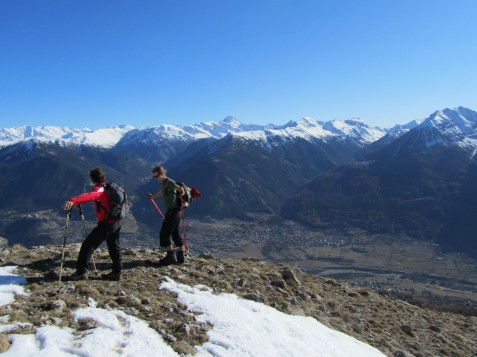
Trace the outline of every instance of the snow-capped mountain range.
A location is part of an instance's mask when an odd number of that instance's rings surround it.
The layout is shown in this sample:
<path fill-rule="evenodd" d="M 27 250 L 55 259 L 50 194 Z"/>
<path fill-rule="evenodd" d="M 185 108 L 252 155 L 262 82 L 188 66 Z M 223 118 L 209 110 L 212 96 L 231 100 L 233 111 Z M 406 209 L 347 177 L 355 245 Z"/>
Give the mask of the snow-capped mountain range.
<path fill-rule="evenodd" d="M 230 117 L 218 122 L 210 122 L 189 126 L 162 125 L 145 128 L 127 126 L 97 130 L 62 129 L 57 127 L 21 128 L 0 130 L 0 177 L 1 210 L 12 210 L 36 212 L 57 205 L 58 183 L 65 197 L 72 197 L 84 183 L 85 172 L 95 165 L 104 167 L 111 179 L 122 183 L 135 205 L 132 214 L 146 232 L 147 224 L 156 213 L 148 211 L 143 199 L 146 192 L 152 192 L 158 184 L 150 179 L 150 166 L 164 163 L 173 177 L 200 188 L 203 195 L 199 204 L 188 209 L 189 215 L 244 219 L 244 215 L 271 215 L 325 227 L 354 226 L 369 229 L 400 231 L 422 237 L 438 237 L 443 232 L 456 232 L 448 237 L 458 236 L 463 245 L 471 242 L 477 231 L 472 204 L 477 198 L 477 190 L 473 184 L 477 179 L 477 113 L 462 107 L 437 111 L 427 118 L 389 129 L 373 128 L 358 119 L 319 122 L 311 118 L 304 118 L 281 125 L 246 125 Z M 34 226 L 32 234 L 46 240 L 52 238 Z M 19 234 L 12 239 L 21 242 L 27 235 L 20 229 Z M 33 168 L 35 172 L 35 185 L 31 185 L 30 176 Z M 460 227 L 472 227 L 476 230 L 459 231 Z M 452 246 L 459 245 L 443 237 Z M 43 142 L 59 143 L 43 146 Z M 18 221 L 22 229 L 28 225 Z"/>
<path fill-rule="evenodd" d="M 103 147 L 107 148 L 113 146 L 121 139 L 124 134 L 133 129 L 132 126 L 126 125 L 124 126 L 112 127 L 94 130 L 52 126 L 40 126 L 36 127 L 28 126 L 23 126 L 15 128 L 10 128 L 0 129 L 0 147 L 4 147 L 26 141 L 33 140 L 49 143 L 57 143 L 61 145 L 75 144 L 82 145 Z"/>
<path fill-rule="evenodd" d="M 348 138 L 363 146 L 374 142 L 387 135 L 394 137 L 400 136 L 412 129 L 419 128 L 423 130 L 424 135 L 428 135 L 427 147 L 435 144 L 452 142 L 461 146 L 477 148 L 477 112 L 462 107 L 452 109 L 444 109 L 433 113 L 428 118 L 415 120 L 403 125 L 396 125 L 389 129 L 369 126 L 359 118 L 344 120 L 337 119 L 324 122 L 307 117 L 281 125 L 270 124 L 266 125 L 245 124 L 232 117 L 228 117 L 218 122 L 211 121 L 188 126 L 165 124 L 152 127 L 138 128 L 128 125 L 104 128 L 95 130 L 53 126 L 41 126 L 37 127 L 27 126 L 0 129 L 0 148 L 29 140 L 64 145 L 82 145 L 109 148 L 115 146 L 118 142 L 129 143 L 155 144 L 176 140 L 187 142 L 208 138 L 215 139 L 220 139 L 228 135 L 248 140 L 254 140 L 266 143 L 276 143 L 278 138 L 285 141 L 299 138 L 310 141 L 317 140 L 325 141 L 335 138 Z M 431 131 L 436 129 L 441 134 L 436 138 L 435 133 L 425 134 L 426 130 Z"/>
<path fill-rule="evenodd" d="M 219 139 L 227 135 L 231 135 L 252 140 L 265 140 L 269 137 L 281 137 L 285 139 L 302 138 L 307 140 L 320 139 L 324 140 L 334 137 L 349 137 L 363 144 L 373 142 L 386 134 L 386 130 L 369 126 L 359 119 L 343 120 L 335 120 L 327 122 L 320 122 L 308 117 L 295 121 L 291 121 L 284 125 L 256 125 L 244 124 L 230 116 L 219 122 L 207 122 L 189 126 L 163 124 L 158 126 L 145 128 L 135 128 L 129 125 L 94 130 L 52 126 L 43 126 L 37 127 L 25 126 L 14 128 L 0 129 L 0 148 L 21 142 L 32 140 L 63 145 L 71 144 L 93 146 L 108 148 L 112 147 L 120 141 L 148 142 L 152 143 L 170 139 L 189 141 L 208 138 Z"/>

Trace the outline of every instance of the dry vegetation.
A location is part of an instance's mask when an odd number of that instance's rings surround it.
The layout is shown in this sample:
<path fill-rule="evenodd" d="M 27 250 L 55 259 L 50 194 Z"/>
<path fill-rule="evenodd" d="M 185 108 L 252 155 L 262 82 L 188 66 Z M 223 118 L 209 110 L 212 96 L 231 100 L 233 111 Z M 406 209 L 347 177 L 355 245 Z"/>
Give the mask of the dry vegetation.
<path fill-rule="evenodd" d="M 30 249 L 17 246 L 0 251 L 1 265 L 19 265 L 19 273 L 28 279 L 29 298 L 18 297 L 11 310 L 5 306 L 1 308 L 0 315 L 11 315 L 11 321 L 28 322 L 33 326 L 17 329 L 14 333 L 32 333 L 37 327 L 49 324 L 72 327 L 78 330 L 92 329 L 92 323 L 78 323 L 72 319 L 71 312 L 78 307 L 88 306 L 88 298 L 93 298 L 99 307 L 121 309 L 148 322 L 150 326 L 159 332 L 177 352 L 185 354 L 194 353 L 194 346 L 205 342 L 210 326 L 196 322 L 194 315 L 175 299 L 174 295 L 157 287 L 165 276 L 189 285 L 202 284 L 212 287 L 216 293 L 233 293 L 245 298 L 260 301 L 285 313 L 312 316 L 326 325 L 355 337 L 374 346 L 390 356 L 474 356 L 477 350 L 477 317 L 466 316 L 423 308 L 361 288 L 307 274 L 283 264 L 276 265 L 253 259 L 216 259 L 208 255 L 193 257 L 184 265 L 159 268 L 155 264 L 161 255 L 158 251 L 143 249 L 126 249 L 124 255 L 125 265 L 124 278 L 119 282 L 102 281 L 92 273 L 89 281 L 58 283 L 59 263 L 61 247 L 49 246 Z M 72 273 L 79 245 L 69 245 L 66 252 L 65 274 Z M 96 264 L 99 271 L 109 270 L 109 258 L 106 250 L 96 252 Z M 8 336 L 2 335 L 0 339 L 2 351 L 8 350 Z"/>

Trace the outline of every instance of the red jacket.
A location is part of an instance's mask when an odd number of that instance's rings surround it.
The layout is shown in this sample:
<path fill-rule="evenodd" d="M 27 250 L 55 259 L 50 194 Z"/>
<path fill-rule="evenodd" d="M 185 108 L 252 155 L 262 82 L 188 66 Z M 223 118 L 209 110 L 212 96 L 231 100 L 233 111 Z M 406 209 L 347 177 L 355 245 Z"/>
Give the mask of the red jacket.
<path fill-rule="evenodd" d="M 105 182 L 100 183 L 95 185 L 91 192 L 85 193 L 69 199 L 74 205 L 81 204 L 89 202 L 95 202 L 96 215 L 98 222 L 102 222 L 112 224 L 117 221 L 107 218 L 107 213 L 110 209 L 110 204 L 109 195 L 104 188 Z M 97 204 L 99 200 L 100 205 Z"/>

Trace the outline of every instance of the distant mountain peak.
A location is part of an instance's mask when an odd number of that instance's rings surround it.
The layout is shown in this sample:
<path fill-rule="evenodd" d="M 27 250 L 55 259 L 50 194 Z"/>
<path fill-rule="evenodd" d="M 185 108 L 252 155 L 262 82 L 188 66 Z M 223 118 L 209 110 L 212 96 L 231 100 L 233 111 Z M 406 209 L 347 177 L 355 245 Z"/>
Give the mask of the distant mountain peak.
<path fill-rule="evenodd" d="M 319 125 L 319 124 L 317 121 L 310 117 L 303 117 L 296 122 L 299 126 L 308 127 L 315 127 Z"/>
<path fill-rule="evenodd" d="M 383 129 L 371 127 L 359 118 L 355 118 L 346 120 L 338 119 L 323 123 L 323 127 L 324 129 L 338 136 L 343 137 L 349 137 L 364 143 L 370 143 L 378 140 L 386 134 L 386 133 Z"/>
<path fill-rule="evenodd" d="M 346 123 L 353 124 L 357 124 L 365 126 L 369 126 L 361 118 L 357 117 L 353 118 L 345 120 Z"/>
<path fill-rule="evenodd" d="M 389 135 L 396 137 L 407 135 L 411 135 L 412 147 L 425 147 L 429 148 L 436 145 L 454 145 L 470 151 L 472 156 L 477 150 L 477 113 L 469 109 L 462 107 L 452 109 L 448 108 L 436 111 L 427 118 L 421 121 L 413 121 L 403 126 L 396 126 L 389 131 Z"/>
<path fill-rule="evenodd" d="M 239 127 L 243 124 L 235 118 L 231 116 L 227 116 L 226 118 L 221 121 L 221 123 L 229 125 L 232 127 L 238 128 Z"/>
<path fill-rule="evenodd" d="M 464 107 L 451 109 L 447 108 L 433 113 L 420 125 L 423 127 L 433 127 L 439 130 L 444 135 L 451 139 L 457 136 L 468 136 L 477 134 L 477 113 Z"/>

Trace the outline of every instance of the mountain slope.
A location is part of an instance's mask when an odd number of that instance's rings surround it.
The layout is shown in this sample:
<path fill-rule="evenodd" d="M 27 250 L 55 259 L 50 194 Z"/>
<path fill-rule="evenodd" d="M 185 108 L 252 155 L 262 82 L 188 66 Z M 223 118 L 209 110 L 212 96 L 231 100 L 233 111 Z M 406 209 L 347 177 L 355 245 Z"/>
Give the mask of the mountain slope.
<path fill-rule="evenodd" d="M 0 227 L 2 234 L 30 237 L 40 233 L 44 226 L 30 217 L 40 210 L 53 210 L 61 217 L 60 205 L 65 198 L 89 190 L 88 173 L 93 166 L 104 166 L 110 180 L 118 181 L 124 186 L 131 200 L 131 219 L 139 224 L 139 234 L 150 237 L 149 227 L 156 214 L 146 198 L 146 192 L 157 191 L 159 186 L 149 178 L 152 166 L 164 163 L 172 178 L 198 188 L 202 193 L 202 199 L 188 209 L 188 215 L 195 215 L 246 219 L 259 215 L 277 216 L 281 212 L 286 217 L 321 226 L 339 225 L 364 227 L 374 231 L 406 232 L 420 238 L 427 237 L 446 243 L 452 240 L 439 235 L 461 234 L 450 244 L 454 246 L 474 245 L 471 235 L 474 230 L 471 220 L 474 211 L 465 198 L 475 195 L 471 183 L 474 177 L 472 158 L 476 149 L 476 112 L 461 107 L 435 112 L 425 120 L 387 131 L 370 127 L 358 119 L 342 121 L 318 122 L 311 118 L 304 118 L 281 125 L 246 125 L 230 117 L 218 123 L 210 122 L 184 127 L 165 125 L 152 128 L 134 129 L 128 126 L 113 148 L 74 143 L 64 135 L 52 144 L 43 130 L 31 128 L 31 136 L 46 136 L 48 140 L 37 139 L 6 146 L 0 149 L 0 181 L 0 212 L 22 213 L 28 221 L 20 221 L 12 226 L 11 219 L 4 219 Z M 72 138 L 81 137 L 80 133 L 75 133 Z M 352 164 L 359 157 L 360 163 Z"/>
<path fill-rule="evenodd" d="M 343 166 L 322 174 L 289 199 L 282 209 L 282 214 L 312 225 L 324 227 L 335 226 L 358 227 L 370 230 L 394 233 L 404 233 L 416 238 L 432 239 L 451 249 L 462 249 L 471 254 L 477 255 L 477 242 L 472 235 L 477 229 L 475 220 L 471 218 L 477 216 L 477 209 L 470 203 L 476 196 L 477 192 L 471 182 L 476 179 L 473 138 L 477 120 L 476 113 L 460 109 L 453 111 L 447 110 L 435 113 L 421 124 L 375 152 L 366 156 L 363 161 L 352 165 Z"/>
<path fill-rule="evenodd" d="M 96 307 L 108 310 L 119 310 L 144 321 L 164 339 L 177 353 L 185 355 L 194 353 L 194 347 L 214 338 L 206 335 L 215 327 L 201 321 L 196 309 L 187 308 L 174 292 L 158 288 L 162 281 L 171 279 L 190 286 L 213 289 L 213 299 L 219 295 L 233 299 L 229 294 L 235 294 L 240 298 L 262 303 L 286 314 L 304 316 L 315 319 L 325 325 L 354 337 L 373 346 L 389 356 L 408 355 L 449 355 L 470 356 L 477 347 L 475 317 L 456 314 L 421 307 L 366 289 L 307 274 L 287 265 L 274 265 L 252 259 L 228 259 L 220 260 L 208 255 L 191 258 L 185 265 L 156 268 L 157 252 L 149 249 L 127 249 L 124 255 L 124 276 L 120 283 L 101 280 L 93 275 L 89 281 L 70 282 L 64 277 L 62 285 L 58 285 L 59 262 L 62 250 L 52 246 L 42 246 L 30 250 L 18 247 L 0 250 L 0 263 L 7 261 L 18 266 L 21 273 L 27 280 L 28 297 L 18 297 L 15 303 L 0 307 L 1 316 L 10 315 L 9 325 L 18 322 L 26 324 L 11 332 L 25 337 L 45 325 L 69 327 L 81 335 L 91 333 L 98 328 L 110 331 L 107 327 L 116 326 L 109 319 L 98 323 L 91 319 L 84 321 L 74 318 L 73 311 L 80 307 L 90 306 L 93 300 Z M 65 276 L 74 270 L 74 259 L 78 252 L 78 246 L 66 245 Z M 96 263 L 100 271 L 109 269 L 110 261 L 106 249 L 96 253 Z M 11 346 L 8 337 L 3 332 L 0 337 L 4 351 Z M 103 346 L 104 339 L 96 348 Z"/>
<path fill-rule="evenodd" d="M 52 231 L 58 231 L 58 223 L 64 216 L 61 206 L 66 199 L 91 190 L 89 171 L 94 167 L 99 165 L 104 168 L 107 174 L 107 179 L 117 182 L 124 186 L 131 199 L 133 211 L 136 199 L 135 188 L 139 184 L 137 178 L 149 174 L 137 160 L 130 160 L 109 150 L 96 147 L 70 145 L 63 147 L 57 144 L 49 144 L 32 140 L 0 149 L 0 209 L 2 216 L 0 223 L 1 235 L 6 236 L 11 244 L 20 243 L 30 246 L 46 242 L 52 242 Z M 94 211 L 88 206 L 84 211 L 87 220 L 95 220 Z"/>
<path fill-rule="evenodd" d="M 224 138 L 211 143 L 194 155 L 181 160 L 180 156 L 166 163 L 166 167 L 170 167 L 170 176 L 200 189 L 203 194 L 200 203 L 190 209 L 191 213 L 196 213 L 224 217 L 246 217 L 249 213 L 276 214 L 284 198 L 321 172 L 325 171 L 338 165 L 352 160 L 356 144 L 345 140 L 331 138 L 326 142 L 318 140 L 312 141 L 301 138 L 290 139 L 282 136 L 269 136 L 265 139 L 250 138 L 241 134 L 230 134 Z"/>

